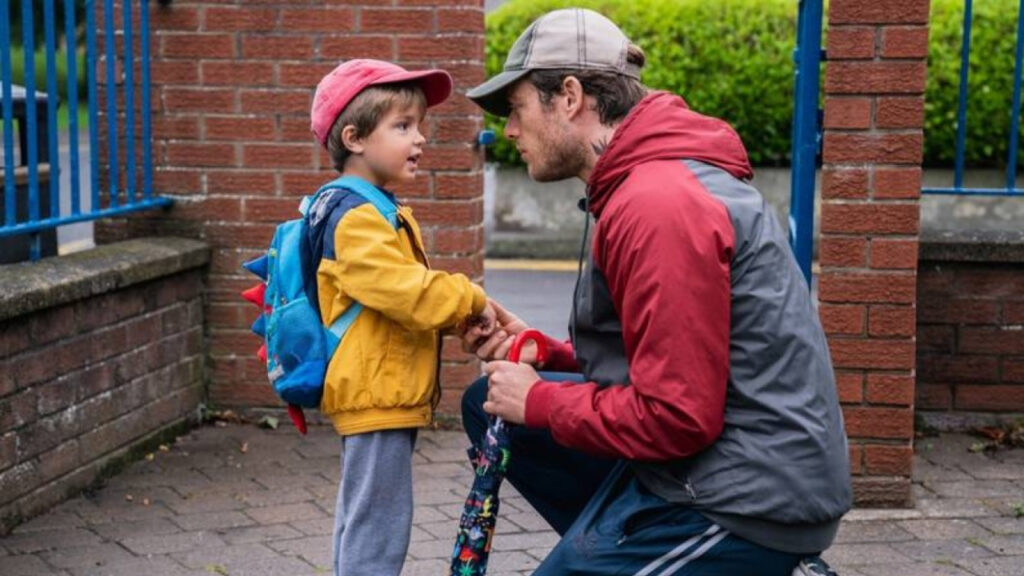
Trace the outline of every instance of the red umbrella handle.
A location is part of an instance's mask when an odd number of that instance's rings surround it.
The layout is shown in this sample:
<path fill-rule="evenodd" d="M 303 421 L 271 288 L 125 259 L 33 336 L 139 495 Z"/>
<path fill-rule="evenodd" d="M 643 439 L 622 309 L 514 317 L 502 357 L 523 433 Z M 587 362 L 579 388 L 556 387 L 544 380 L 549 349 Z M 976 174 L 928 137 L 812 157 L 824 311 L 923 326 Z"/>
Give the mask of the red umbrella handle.
<path fill-rule="evenodd" d="M 548 356 L 547 339 L 539 330 L 533 329 L 528 329 L 516 335 L 507 357 L 508 361 L 518 363 L 519 361 L 522 347 L 529 341 L 534 341 L 537 346 L 537 355 L 536 362 L 541 363 L 546 361 Z"/>

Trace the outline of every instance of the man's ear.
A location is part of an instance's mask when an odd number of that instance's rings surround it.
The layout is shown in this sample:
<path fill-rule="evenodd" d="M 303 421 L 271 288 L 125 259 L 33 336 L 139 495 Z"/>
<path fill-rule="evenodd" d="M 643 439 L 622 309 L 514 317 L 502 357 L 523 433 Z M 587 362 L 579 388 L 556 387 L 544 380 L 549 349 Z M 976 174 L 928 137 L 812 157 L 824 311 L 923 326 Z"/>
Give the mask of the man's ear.
<path fill-rule="evenodd" d="M 356 137 L 356 126 L 349 124 L 344 127 L 341 133 L 341 144 L 353 154 L 362 154 L 365 148 L 363 143 L 363 139 Z"/>
<path fill-rule="evenodd" d="M 564 78 L 562 82 L 562 92 L 565 98 L 565 103 L 567 115 L 571 120 L 584 111 L 585 101 L 583 89 L 579 80 L 575 77 L 570 75 Z"/>

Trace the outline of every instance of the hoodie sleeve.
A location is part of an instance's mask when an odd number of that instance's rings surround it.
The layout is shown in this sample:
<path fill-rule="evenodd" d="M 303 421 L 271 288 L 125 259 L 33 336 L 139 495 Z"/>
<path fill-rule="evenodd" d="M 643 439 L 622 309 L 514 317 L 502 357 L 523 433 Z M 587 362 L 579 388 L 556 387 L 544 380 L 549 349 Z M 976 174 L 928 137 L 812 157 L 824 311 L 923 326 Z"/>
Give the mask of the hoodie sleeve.
<path fill-rule="evenodd" d="M 721 433 L 729 368 L 730 302 L 730 262 L 733 251 L 733 229 L 726 209 L 676 160 L 644 178 L 635 174 L 623 183 L 602 215 L 594 245 L 595 263 L 604 273 L 620 320 L 629 364 L 630 385 L 599 388 L 596 384 L 566 385 L 541 381 L 532 388 L 527 399 L 526 425 L 550 428 L 555 439 L 565 445 L 600 455 L 646 461 L 663 461 L 689 456 L 709 446 Z M 666 186 L 666 173 L 681 182 Z"/>
<path fill-rule="evenodd" d="M 576 361 L 573 348 L 569 341 L 560 341 L 546 334 L 544 335 L 547 345 L 548 353 L 548 357 L 541 369 L 551 371 L 579 372 L 580 368 Z"/>

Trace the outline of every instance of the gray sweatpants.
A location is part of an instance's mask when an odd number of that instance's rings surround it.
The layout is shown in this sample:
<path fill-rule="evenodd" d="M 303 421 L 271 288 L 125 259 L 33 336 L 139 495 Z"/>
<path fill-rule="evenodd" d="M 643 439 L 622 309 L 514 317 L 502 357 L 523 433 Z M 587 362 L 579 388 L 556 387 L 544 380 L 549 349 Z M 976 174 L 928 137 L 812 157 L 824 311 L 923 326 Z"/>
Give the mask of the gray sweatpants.
<path fill-rule="evenodd" d="M 333 541 L 334 576 L 400 576 L 409 544 L 413 509 L 411 460 L 416 436 L 416 429 L 397 429 L 341 437 L 341 480 L 339 485 Z"/>

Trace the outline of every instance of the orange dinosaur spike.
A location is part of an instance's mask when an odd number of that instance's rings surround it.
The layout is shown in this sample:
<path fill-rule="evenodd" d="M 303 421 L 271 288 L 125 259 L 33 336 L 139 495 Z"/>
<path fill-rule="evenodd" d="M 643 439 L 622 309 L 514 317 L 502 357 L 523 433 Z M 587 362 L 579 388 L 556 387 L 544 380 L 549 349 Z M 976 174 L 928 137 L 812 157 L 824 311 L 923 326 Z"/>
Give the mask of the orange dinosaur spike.
<path fill-rule="evenodd" d="M 261 361 L 265 364 L 267 361 L 267 348 L 265 343 L 257 350 L 257 355 Z"/>

